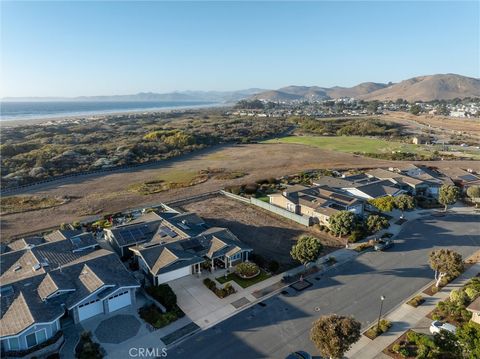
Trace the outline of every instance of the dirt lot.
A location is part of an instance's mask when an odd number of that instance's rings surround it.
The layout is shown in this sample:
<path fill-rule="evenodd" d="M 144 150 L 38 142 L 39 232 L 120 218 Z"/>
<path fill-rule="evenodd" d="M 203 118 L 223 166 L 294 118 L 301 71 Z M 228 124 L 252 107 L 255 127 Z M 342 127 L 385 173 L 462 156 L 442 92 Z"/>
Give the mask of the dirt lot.
<path fill-rule="evenodd" d="M 324 245 L 324 255 L 342 246 L 342 244 L 334 238 L 321 233 L 312 228 L 308 228 L 297 223 L 286 219 L 254 206 L 246 204 L 220 195 L 211 198 L 180 205 L 179 208 L 185 211 L 195 212 L 205 220 L 210 226 L 225 227 L 232 231 L 240 240 L 253 248 L 254 252 L 269 260 L 275 260 L 279 262 L 283 270 L 298 264 L 291 259 L 290 250 L 297 239 L 303 235 L 311 235 L 320 239 Z"/>
<path fill-rule="evenodd" d="M 11 236 L 40 230 L 64 223 L 70 223 L 77 220 L 86 220 L 96 213 L 101 214 L 116 212 L 133 208 L 143 207 L 220 189 L 226 185 L 244 183 L 267 177 L 277 177 L 310 169 L 323 168 L 336 169 L 384 167 L 393 166 L 401 167 L 406 166 L 408 162 L 396 162 L 360 157 L 352 154 L 335 152 L 297 144 L 251 144 L 217 147 L 191 154 L 181 158 L 165 161 L 160 165 L 85 176 L 80 176 L 48 183 L 34 187 L 17 194 L 35 194 L 54 197 L 70 196 L 70 202 L 58 207 L 17 214 L 0 216 L 2 236 L 2 241 L 8 240 Z M 227 170 L 248 173 L 245 177 L 232 180 L 211 179 L 195 186 L 175 189 L 150 195 L 143 195 L 127 190 L 132 184 L 156 179 L 160 176 L 173 175 L 183 176 L 187 172 L 204 170 L 208 168 L 216 169 L 223 168 Z M 424 163 L 440 167 L 480 169 L 480 161 L 445 161 L 441 162 Z"/>

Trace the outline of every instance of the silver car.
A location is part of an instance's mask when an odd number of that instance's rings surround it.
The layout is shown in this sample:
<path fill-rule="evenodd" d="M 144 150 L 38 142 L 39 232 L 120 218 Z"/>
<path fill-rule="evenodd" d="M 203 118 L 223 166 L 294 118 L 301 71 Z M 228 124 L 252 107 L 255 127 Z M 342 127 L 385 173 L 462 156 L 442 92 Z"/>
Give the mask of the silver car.
<path fill-rule="evenodd" d="M 431 325 L 429 329 L 432 335 L 433 334 L 439 334 L 443 330 L 447 331 L 453 334 L 457 333 L 456 332 L 456 328 L 454 325 L 436 320 L 431 323 Z"/>

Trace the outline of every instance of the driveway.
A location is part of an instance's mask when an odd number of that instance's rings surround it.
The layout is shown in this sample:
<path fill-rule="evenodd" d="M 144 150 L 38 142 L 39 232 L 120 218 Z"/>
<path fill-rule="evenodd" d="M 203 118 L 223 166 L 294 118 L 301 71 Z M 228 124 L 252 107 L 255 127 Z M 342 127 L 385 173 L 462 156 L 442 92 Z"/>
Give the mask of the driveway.
<path fill-rule="evenodd" d="M 256 305 L 189 339 L 168 351 L 171 358 L 213 358 L 220 352 L 226 358 L 284 358 L 290 351 L 302 350 L 317 353 L 309 339 L 311 324 L 318 316 L 332 313 L 352 315 L 361 322 L 364 329 L 378 317 L 380 296 L 385 294 L 384 315 L 433 280 L 433 272 L 428 265 L 428 254 L 433 248 L 440 247 L 456 250 L 465 257 L 477 250 L 480 245 L 480 217 L 472 215 L 447 215 L 443 217 L 426 217 L 405 223 L 401 232 L 397 238 L 395 247 L 383 253 L 366 252 L 347 264 L 331 270 L 319 280 L 312 280 L 313 286 L 303 292 L 297 293 L 290 288 L 286 294 L 277 295 L 264 301 L 264 306 Z"/>

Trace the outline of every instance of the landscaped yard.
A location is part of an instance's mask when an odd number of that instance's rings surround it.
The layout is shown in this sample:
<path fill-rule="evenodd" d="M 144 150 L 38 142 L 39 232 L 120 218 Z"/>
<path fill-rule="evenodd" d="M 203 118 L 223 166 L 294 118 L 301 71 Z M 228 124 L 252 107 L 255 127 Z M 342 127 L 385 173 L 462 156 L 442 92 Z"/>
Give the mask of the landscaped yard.
<path fill-rule="evenodd" d="M 246 288 L 250 286 L 260 282 L 271 277 L 271 275 L 265 271 L 261 270 L 259 275 L 253 278 L 247 279 L 242 278 L 237 275 L 238 274 L 232 273 L 228 274 L 227 277 L 223 276 L 216 278 L 217 281 L 222 284 L 226 283 L 230 281 L 234 281 L 243 288 Z"/>

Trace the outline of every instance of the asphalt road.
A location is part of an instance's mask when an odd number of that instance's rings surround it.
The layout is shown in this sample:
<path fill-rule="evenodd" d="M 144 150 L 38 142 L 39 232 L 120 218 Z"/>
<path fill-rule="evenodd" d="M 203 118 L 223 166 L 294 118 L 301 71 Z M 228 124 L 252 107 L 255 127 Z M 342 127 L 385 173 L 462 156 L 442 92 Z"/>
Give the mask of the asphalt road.
<path fill-rule="evenodd" d="M 480 217 L 472 215 L 451 215 L 443 217 L 425 217 L 419 220 L 405 223 L 404 228 L 395 241 L 395 246 L 385 252 L 370 252 L 360 255 L 353 261 L 331 271 L 318 280 L 309 278 L 314 285 L 302 292 L 297 292 L 289 287 L 287 295 L 279 294 L 265 301 L 265 306 L 256 305 L 243 311 L 210 329 L 193 336 L 167 352 L 169 357 L 190 359 L 235 358 L 249 359 L 260 358 L 284 358 L 293 351 L 306 350 L 313 354 L 317 353 L 309 339 L 309 332 L 312 321 L 321 315 L 334 313 L 353 316 L 362 323 L 363 329 L 378 318 L 380 296 L 385 294 L 384 313 L 390 311 L 433 279 L 434 272 L 428 267 L 428 253 L 435 247 L 446 247 L 456 250 L 465 257 L 480 249 Z"/>

